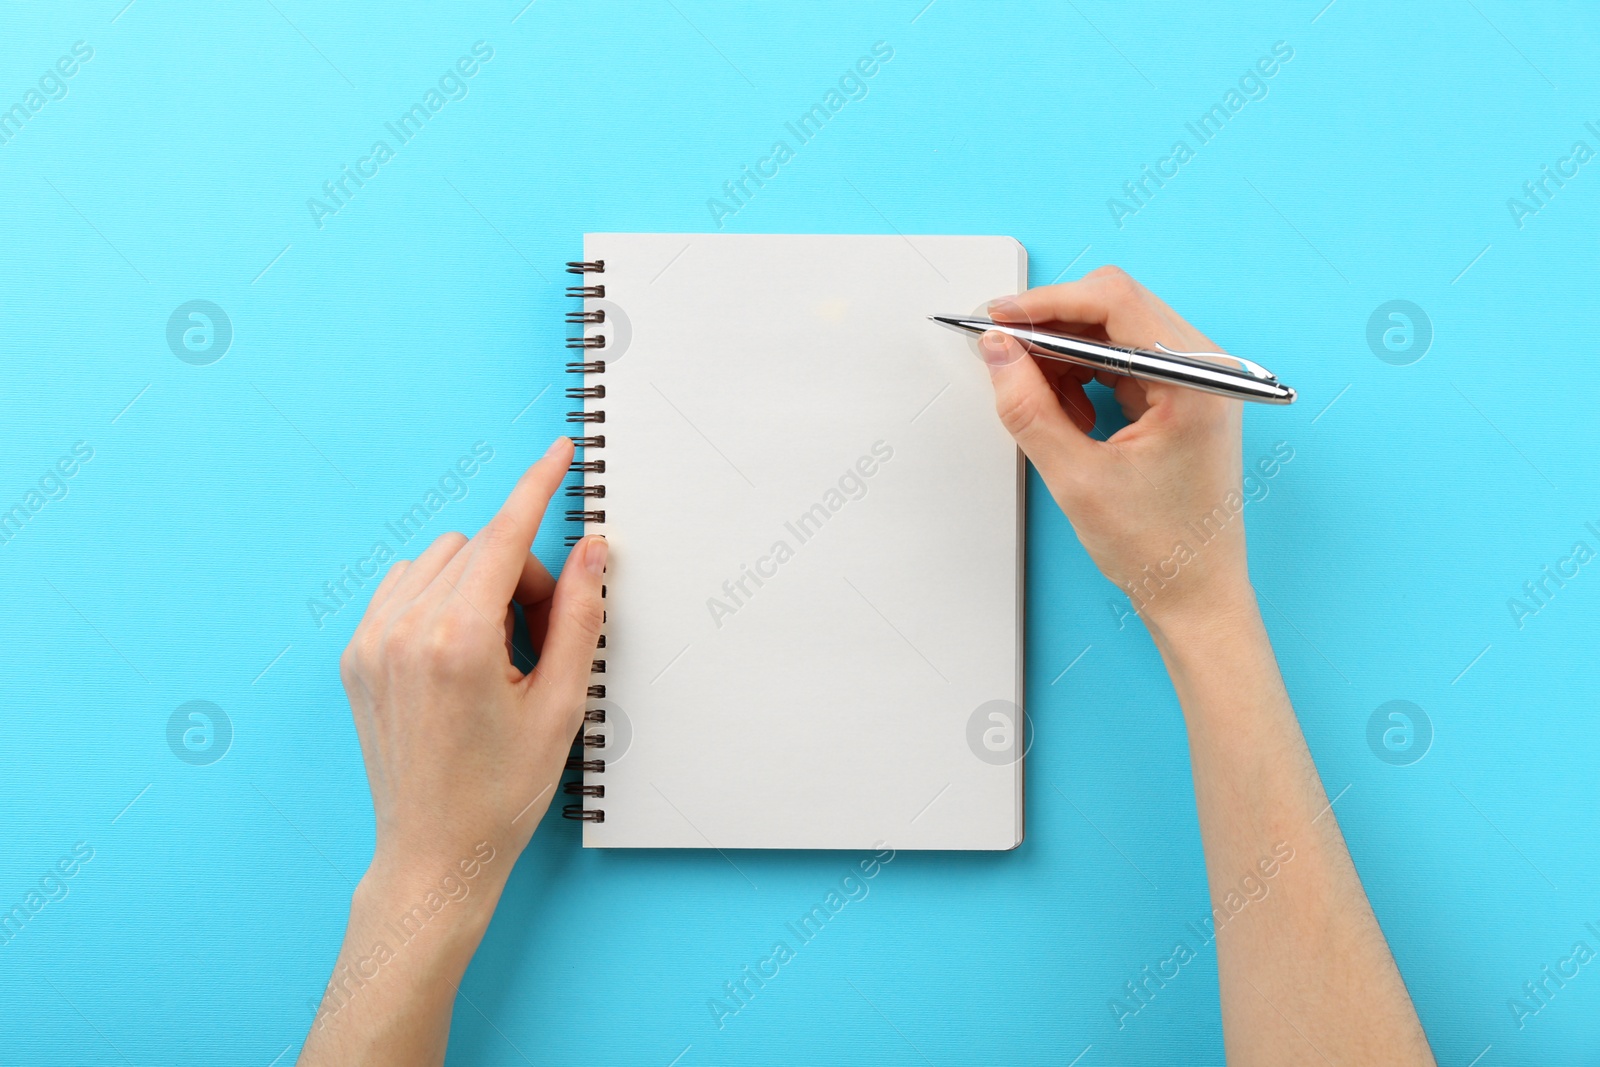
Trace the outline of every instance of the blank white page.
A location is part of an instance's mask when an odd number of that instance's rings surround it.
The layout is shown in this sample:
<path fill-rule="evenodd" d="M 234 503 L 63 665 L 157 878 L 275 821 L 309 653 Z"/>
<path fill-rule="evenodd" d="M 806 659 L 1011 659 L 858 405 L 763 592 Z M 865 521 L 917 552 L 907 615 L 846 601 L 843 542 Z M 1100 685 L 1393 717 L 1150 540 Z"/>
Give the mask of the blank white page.
<path fill-rule="evenodd" d="M 609 537 L 603 685 L 606 722 L 586 727 L 607 746 L 583 750 L 606 765 L 583 779 L 605 791 L 582 802 L 605 817 L 582 827 L 586 847 L 783 848 L 1011 849 L 1022 841 L 1023 459 L 995 417 L 988 374 L 970 342 L 927 320 L 931 313 L 962 313 L 1026 287 L 1026 251 L 1010 237 L 639 234 L 587 234 L 584 258 L 605 268 L 572 280 L 605 287 L 605 297 L 584 302 L 607 319 L 583 328 L 607 346 L 581 353 L 606 365 L 582 380 L 605 393 L 582 403 L 605 419 L 580 428 L 605 440 L 583 454 L 606 465 L 584 481 L 605 494 L 581 502 L 605 517 L 585 529 Z"/>

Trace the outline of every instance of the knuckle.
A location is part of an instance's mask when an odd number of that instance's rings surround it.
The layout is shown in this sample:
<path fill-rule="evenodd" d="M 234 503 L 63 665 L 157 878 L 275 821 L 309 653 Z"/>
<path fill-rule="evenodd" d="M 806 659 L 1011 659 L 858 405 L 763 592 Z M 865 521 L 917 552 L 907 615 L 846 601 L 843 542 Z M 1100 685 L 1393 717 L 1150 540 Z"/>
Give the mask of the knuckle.
<path fill-rule="evenodd" d="M 996 396 L 996 410 L 1002 424 L 1009 433 L 1019 437 L 1026 434 L 1033 428 L 1039 417 L 1039 402 L 1037 396 L 1032 392 L 1020 390 L 1011 390 Z"/>
<path fill-rule="evenodd" d="M 519 532 L 516 522 L 503 515 L 496 515 L 480 531 L 479 538 L 485 547 L 498 553 L 513 548 L 519 540 Z"/>
<path fill-rule="evenodd" d="M 1131 303 L 1138 300 L 1143 295 L 1143 287 L 1122 268 L 1114 266 L 1106 266 L 1101 277 L 1110 297 L 1115 301 L 1121 303 Z"/>
<path fill-rule="evenodd" d="M 575 624 L 585 633 L 597 636 L 603 623 L 604 609 L 598 597 L 584 599 L 576 605 L 572 615 Z"/>
<path fill-rule="evenodd" d="M 420 639 L 418 654 L 424 663 L 434 670 L 448 669 L 460 662 L 469 650 L 466 632 L 457 620 L 449 614 L 443 614 L 431 625 Z"/>
<path fill-rule="evenodd" d="M 346 651 L 358 667 L 366 667 L 378 663 L 381 653 L 382 627 L 375 625 L 358 629 Z"/>
<path fill-rule="evenodd" d="M 402 661 L 417 648 L 418 623 L 413 613 L 407 612 L 395 617 L 381 634 L 376 636 L 374 643 L 374 650 L 381 659 L 393 661 Z"/>

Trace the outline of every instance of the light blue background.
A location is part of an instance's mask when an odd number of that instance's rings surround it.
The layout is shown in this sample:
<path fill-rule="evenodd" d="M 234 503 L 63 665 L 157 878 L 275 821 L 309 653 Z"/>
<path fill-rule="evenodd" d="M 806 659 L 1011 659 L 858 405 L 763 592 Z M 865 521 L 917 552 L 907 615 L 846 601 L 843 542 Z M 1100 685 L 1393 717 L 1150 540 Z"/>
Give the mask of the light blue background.
<path fill-rule="evenodd" d="M 1519 630 L 1506 603 L 1598 521 L 1593 311 L 1600 163 L 1591 163 L 1519 230 L 1505 203 L 1599 121 L 1596 18 L 1578 5 L 1297 0 L 1217 10 L 1213 5 L 1020 4 L 955 0 L 745 6 L 708 0 L 366 5 L 102 0 L 0 7 L 0 106 L 10 107 L 79 39 L 96 55 L 0 152 L 3 252 L 0 509 L 14 504 L 80 438 L 96 455 L 0 554 L 5 742 L 0 748 L 0 909 L 18 901 L 77 840 L 97 850 L 70 888 L 0 950 L 0 1063 L 286 1065 L 296 1055 L 372 844 L 371 803 L 335 663 L 361 605 L 314 626 L 306 604 L 479 439 L 496 457 L 426 533 L 475 529 L 562 424 L 561 261 L 578 257 L 585 230 L 708 230 L 707 203 L 879 40 L 896 56 L 727 226 L 731 231 L 1010 233 L 1029 247 L 1035 286 L 1109 262 L 1123 265 L 1221 344 L 1261 359 L 1302 391 L 1297 406 L 1248 412 L 1246 460 L 1288 441 L 1296 455 L 1247 513 L 1254 573 L 1289 688 L 1362 876 L 1442 1064 L 1580 1064 L 1600 1055 L 1600 963 L 1590 965 L 1519 1031 L 1506 1002 L 1600 923 L 1594 563 Z M 672 853 L 581 852 L 575 825 L 550 817 L 519 865 L 457 1004 L 451 1063 L 1217 1063 L 1223 1056 L 1211 951 L 1119 1030 L 1107 1002 L 1208 912 L 1184 735 L 1160 662 L 1035 478 L 1030 488 L 1029 685 L 1033 723 L 1025 845 L 1009 855 L 902 854 L 723 1031 L 705 1005 L 847 871 L 848 855 Z M 469 87 L 319 231 L 305 204 L 480 39 L 496 51 Z M 1117 228 L 1105 202 L 1154 160 L 1279 40 L 1295 57 L 1144 209 Z M 236 333 L 225 359 L 201 368 L 177 360 L 164 341 L 169 314 L 197 297 L 225 307 Z M 1392 698 L 1418 703 L 1437 733 L 1424 760 L 1392 767 L 1367 747 L 1367 718 Z M 225 708 L 236 734 L 224 760 L 192 767 L 167 748 L 168 715 L 197 698 Z M 1421 362 L 1394 367 L 1367 348 L 1368 315 L 1396 297 L 1424 307 L 1435 335 Z M 537 548 L 555 566 L 564 529 L 551 522 Z"/>

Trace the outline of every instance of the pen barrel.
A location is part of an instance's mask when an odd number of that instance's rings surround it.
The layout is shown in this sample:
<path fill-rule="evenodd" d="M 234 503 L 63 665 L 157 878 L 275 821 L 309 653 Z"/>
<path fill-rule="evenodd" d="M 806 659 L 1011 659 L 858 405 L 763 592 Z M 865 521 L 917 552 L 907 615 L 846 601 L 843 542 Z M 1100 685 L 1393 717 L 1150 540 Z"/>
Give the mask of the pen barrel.
<path fill-rule="evenodd" d="M 1126 348 L 1077 338 L 1061 337 L 1030 331 L 1018 339 L 1038 354 L 1119 375 L 1146 381 L 1174 384 L 1235 399 L 1272 404 L 1290 404 L 1296 399 L 1295 391 L 1272 378 L 1263 378 L 1199 358 L 1135 348 Z"/>
<path fill-rule="evenodd" d="M 1166 382 L 1236 399 L 1273 404 L 1290 404 L 1296 398 L 1295 391 L 1273 379 L 1260 378 L 1201 360 L 1142 351 L 1130 353 L 1130 376 L 1143 380 Z"/>
<path fill-rule="evenodd" d="M 1179 353 L 1158 345 L 1159 351 L 1113 345 L 1106 342 L 994 321 L 985 317 L 929 316 L 943 326 L 969 336 L 978 336 L 993 329 L 1007 334 L 1037 356 L 1071 363 L 1101 372 L 1201 390 L 1234 399 L 1278 405 L 1292 404 L 1298 394 L 1263 368 L 1245 359 L 1215 352 L 1216 360 L 1233 360 L 1240 365 L 1238 369 L 1205 357 L 1212 353 Z"/>
<path fill-rule="evenodd" d="M 1137 351 L 1075 338 L 1060 337 L 1029 331 L 1018 331 L 1012 335 L 1036 354 L 1124 376 L 1137 376 L 1134 360 Z"/>

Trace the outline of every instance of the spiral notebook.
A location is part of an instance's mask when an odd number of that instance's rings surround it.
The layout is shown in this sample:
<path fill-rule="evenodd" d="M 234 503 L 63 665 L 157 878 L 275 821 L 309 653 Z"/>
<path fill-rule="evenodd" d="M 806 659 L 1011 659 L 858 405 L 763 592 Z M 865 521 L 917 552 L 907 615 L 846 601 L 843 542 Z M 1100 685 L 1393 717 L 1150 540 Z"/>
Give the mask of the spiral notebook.
<path fill-rule="evenodd" d="M 1007 237 L 648 234 L 586 234 L 583 260 L 570 263 L 569 371 L 582 379 L 567 390 L 579 445 L 567 517 L 609 538 L 605 620 L 581 738 L 569 763 L 565 816 L 580 820 L 585 847 L 904 849 L 1004 850 L 1023 839 L 1023 610 L 1024 462 L 996 418 L 988 375 L 972 344 L 926 320 L 929 313 L 967 312 L 1026 287 L 1026 250 Z"/>

